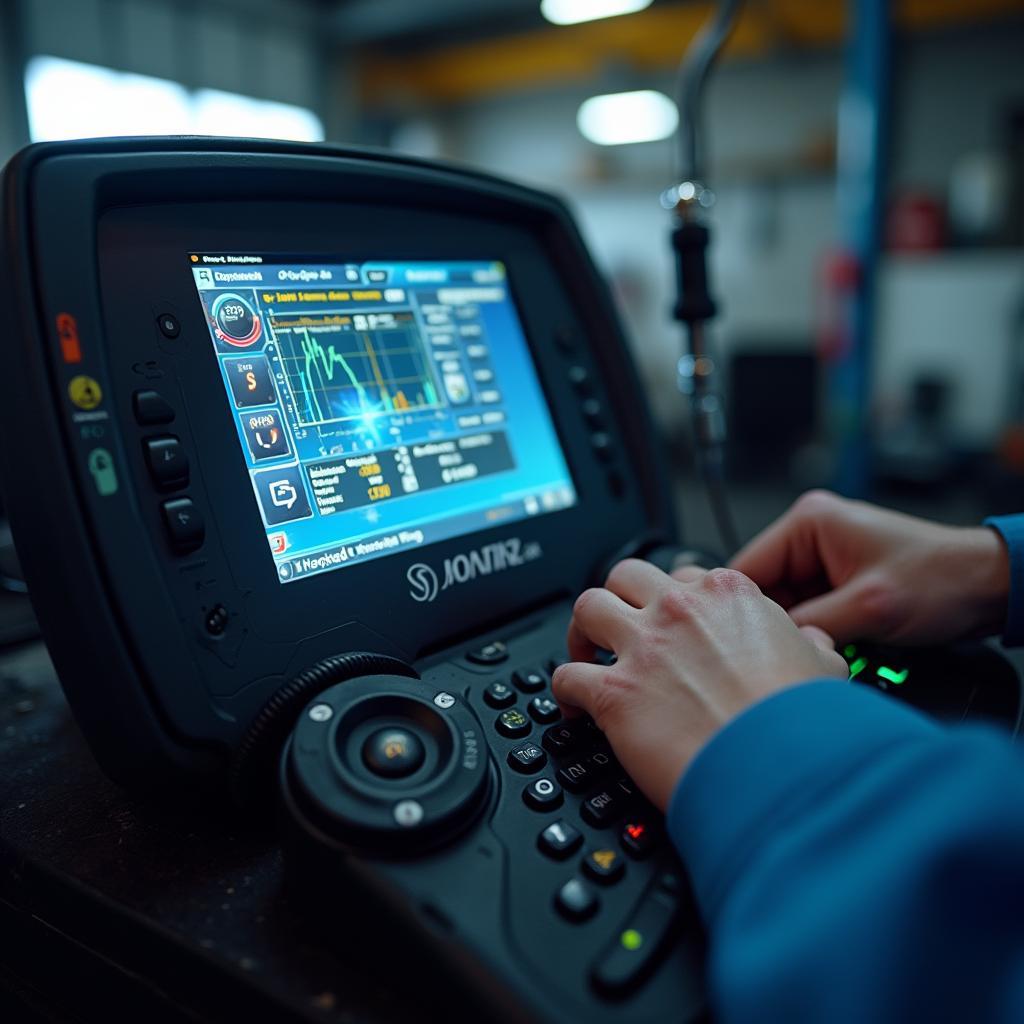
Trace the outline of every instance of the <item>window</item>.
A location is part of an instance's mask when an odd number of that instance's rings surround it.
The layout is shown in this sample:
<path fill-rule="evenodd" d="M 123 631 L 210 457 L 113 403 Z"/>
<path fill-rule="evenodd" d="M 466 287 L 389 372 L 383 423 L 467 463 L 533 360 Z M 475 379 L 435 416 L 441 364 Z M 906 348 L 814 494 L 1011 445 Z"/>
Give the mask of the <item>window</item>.
<path fill-rule="evenodd" d="M 322 121 L 310 110 L 294 105 L 256 99 L 238 94 L 209 89 L 189 90 L 176 82 L 48 56 L 36 56 L 28 62 L 24 79 L 30 134 L 32 142 L 104 136 L 184 134 L 288 139 L 298 141 L 321 141 L 324 137 Z"/>

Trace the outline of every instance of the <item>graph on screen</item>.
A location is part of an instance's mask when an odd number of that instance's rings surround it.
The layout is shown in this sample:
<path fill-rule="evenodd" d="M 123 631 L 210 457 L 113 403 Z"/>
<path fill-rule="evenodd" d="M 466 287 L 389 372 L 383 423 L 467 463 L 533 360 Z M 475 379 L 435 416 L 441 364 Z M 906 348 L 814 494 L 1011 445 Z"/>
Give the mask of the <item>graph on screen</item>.
<path fill-rule="evenodd" d="M 269 322 L 294 399 L 298 421 L 304 426 L 314 427 L 351 420 L 371 421 L 376 416 L 435 408 L 442 405 L 411 312 L 344 315 L 333 313 L 269 317 Z"/>

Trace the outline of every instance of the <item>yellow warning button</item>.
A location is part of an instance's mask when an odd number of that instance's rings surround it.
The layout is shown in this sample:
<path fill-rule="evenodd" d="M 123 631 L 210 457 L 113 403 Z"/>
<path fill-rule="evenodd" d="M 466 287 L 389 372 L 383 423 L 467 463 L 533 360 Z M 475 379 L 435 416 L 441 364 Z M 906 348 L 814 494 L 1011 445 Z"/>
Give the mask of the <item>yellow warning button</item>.
<path fill-rule="evenodd" d="M 68 391 L 71 401 L 79 408 L 85 410 L 91 410 L 97 407 L 101 402 L 103 397 L 102 390 L 98 382 L 91 376 L 79 375 L 72 378 L 68 386 Z"/>

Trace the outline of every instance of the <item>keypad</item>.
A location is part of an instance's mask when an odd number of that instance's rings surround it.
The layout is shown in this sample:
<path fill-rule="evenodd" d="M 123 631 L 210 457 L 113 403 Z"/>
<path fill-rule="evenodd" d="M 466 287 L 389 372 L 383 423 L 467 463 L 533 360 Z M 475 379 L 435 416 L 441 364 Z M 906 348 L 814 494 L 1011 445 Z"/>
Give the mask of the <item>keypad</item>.
<path fill-rule="evenodd" d="M 591 984 L 610 995 L 627 991 L 643 983 L 664 946 L 678 896 L 657 881 L 648 886 L 641 861 L 658 851 L 665 838 L 659 816 L 642 799 L 594 722 L 587 716 L 561 720 L 559 706 L 549 691 L 550 675 L 564 659 L 556 655 L 540 661 L 544 668 L 526 666 L 485 683 L 481 691 L 484 704 L 498 712 L 494 725 L 500 736 L 517 741 L 505 747 L 506 778 L 520 796 L 526 814 L 563 814 L 537 832 L 535 856 L 561 862 L 577 857 L 575 875 L 554 882 L 549 893 L 558 914 L 573 925 L 608 929 L 622 921 L 601 925 L 601 894 L 607 887 L 645 883 L 629 901 L 633 908 L 624 928 L 607 935 L 607 944 L 591 964 Z M 536 740 L 528 738 L 535 724 L 544 728 Z M 515 786 L 514 775 L 529 776 Z M 519 694 L 528 695 L 519 706 Z M 586 924 L 596 917 L 598 925 Z"/>

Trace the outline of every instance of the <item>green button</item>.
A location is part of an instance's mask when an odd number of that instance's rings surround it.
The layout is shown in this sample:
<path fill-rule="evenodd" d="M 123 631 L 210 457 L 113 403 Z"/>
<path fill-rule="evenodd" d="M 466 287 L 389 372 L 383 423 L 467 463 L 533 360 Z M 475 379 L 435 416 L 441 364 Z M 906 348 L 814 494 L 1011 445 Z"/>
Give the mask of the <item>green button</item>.
<path fill-rule="evenodd" d="M 855 678 L 868 666 L 868 660 L 863 657 L 859 657 L 849 666 L 850 676 L 850 680 Z"/>
<path fill-rule="evenodd" d="M 634 951 L 639 949 L 643 943 L 643 937 L 641 933 L 635 929 L 627 929 L 621 933 L 620 939 L 622 946 L 629 951 Z"/>
<path fill-rule="evenodd" d="M 906 680 L 909 674 L 909 669 L 906 668 L 899 672 L 886 666 L 882 666 L 877 669 L 878 676 L 887 681 L 895 685 L 900 685 Z"/>

